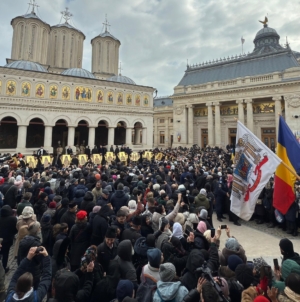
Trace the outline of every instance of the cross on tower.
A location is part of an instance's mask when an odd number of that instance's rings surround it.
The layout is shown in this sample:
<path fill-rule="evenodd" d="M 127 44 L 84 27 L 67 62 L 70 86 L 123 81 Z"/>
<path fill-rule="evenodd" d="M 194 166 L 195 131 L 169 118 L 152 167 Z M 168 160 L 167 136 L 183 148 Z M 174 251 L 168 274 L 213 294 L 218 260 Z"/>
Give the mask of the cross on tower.
<path fill-rule="evenodd" d="M 120 61 L 119 74 L 121 77 L 122 65 L 121 67 L 121 63 Z"/>
<path fill-rule="evenodd" d="M 65 23 L 69 23 L 68 22 L 71 18 L 73 16 L 69 11 L 68 7 L 65 7 L 67 8 L 63 11 L 61 11 L 62 17 L 65 21 Z"/>
<path fill-rule="evenodd" d="M 39 7 L 35 2 L 35 0 L 30 0 L 30 3 L 28 3 L 30 7 L 31 6 L 32 6 L 32 10 L 31 13 L 35 13 L 35 7 L 39 8 L 37 7 Z"/>
<path fill-rule="evenodd" d="M 105 22 L 102 24 L 105 26 L 105 30 L 106 34 L 108 31 L 108 27 L 110 27 L 111 26 L 108 21 L 107 19 L 107 15 L 106 13 Z"/>

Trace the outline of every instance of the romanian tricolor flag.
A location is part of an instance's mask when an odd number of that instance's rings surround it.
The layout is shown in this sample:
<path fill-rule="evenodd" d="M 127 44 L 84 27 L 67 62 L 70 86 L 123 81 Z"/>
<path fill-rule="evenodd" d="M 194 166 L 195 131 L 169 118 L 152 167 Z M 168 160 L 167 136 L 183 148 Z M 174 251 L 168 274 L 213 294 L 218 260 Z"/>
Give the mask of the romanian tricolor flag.
<path fill-rule="evenodd" d="M 275 183 L 273 197 L 273 206 L 277 209 L 283 214 L 286 214 L 291 205 L 295 201 L 295 197 L 294 186 L 296 179 L 296 173 L 300 173 L 300 145 L 294 136 L 292 132 L 281 115 L 279 121 L 279 126 L 277 148 L 277 156 L 281 159 L 283 163 L 278 166 L 275 173 Z M 286 168 L 287 165 L 290 169 Z M 284 162 L 286 166 L 283 164 Z M 294 173 L 290 172 L 293 171 Z"/>

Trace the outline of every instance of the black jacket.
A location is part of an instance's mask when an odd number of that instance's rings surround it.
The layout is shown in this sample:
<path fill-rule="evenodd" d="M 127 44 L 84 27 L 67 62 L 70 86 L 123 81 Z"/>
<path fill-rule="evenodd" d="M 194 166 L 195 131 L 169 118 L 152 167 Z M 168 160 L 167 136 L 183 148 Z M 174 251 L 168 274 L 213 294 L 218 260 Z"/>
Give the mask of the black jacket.
<path fill-rule="evenodd" d="M 14 184 L 8 183 L 2 187 L 2 192 L 4 196 L 4 203 L 5 205 L 9 205 L 11 208 L 15 208 L 16 207 L 17 199 L 18 189 Z"/>
<path fill-rule="evenodd" d="M 60 220 L 60 223 L 67 223 L 68 225 L 69 231 L 69 233 L 72 227 L 75 223 L 76 215 L 74 212 L 70 212 L 68 209 L 62 216 Z"/>
<path fill-rule="evenodd" d="M 13 216 L 13 212 L 10 206 L 6 205 L 1 208 L 0 227 L 0 238 L 3 238 L 3 242 L 5 243 L 12 242 L 16 233 L 17 233 L 16 225 L 17 221 L 17 218 Z"/>
<path fill-rule="evenodd" d="M 127 204 L 129 200 L 129 196 L 122 190 L 118 190 L 112 195 L 111 199 L 111 203 L 114 209 L 115 213 L 117 213 L 119 209 L 123 206 L 127 206 Z"/>
<path fill-rule="evenodd" d="M 136 230 L 132 228 L 127 228 L 129 229 L 125 229 L 122 234 L 121 241 L 125 240 L 127 239 L 131 241 L 132 245 L 133 247 L 135 243 L 135 242 L 138 238 L 142 237 L 142 236 L 139 231 Z"/>
<path fill-rule="evenodd" d="M 29 302 L 42 301 L 46 295 L 49 288 L 51 284 L 51 260 L 49 256 L 40 256 L 44 258 L 42 259 L 43 271 L 39 285 L 36 290 L 31 293 L 28 297 L 22 300 L 22 302 Z M 18 302 L 21 300 L 15 300 L 13 297 L 18 279 L 22 275 L 27 272 L 29 272 L 29 268 L 30 268 L 32 263 L 36 256 L 30 261 L 26 257 L 22 260 L 12 278 L 8 287 L 7 293 L 7 297 L 6 301 L 14 302 Z"/>
<path fill-rule="evenodd" d="M 97 251 L 98 262 L 101 264 L 104 270 L 104 272 L 107 272 L 111 260 L 112 260 L 117 256 L 117 252 L 118 244 L 116 240 L 113 245 L 113 248 L 109 248 L 105 242 L 103 242 L 98 246 Z"/>
<path fill-rule="evenodd" d="M 45 201 L 40 199 L 40 200 L 37 201 L 34 206 L 34 211 L 37 217 L 37 220 L 40 221 L 42 216 L 43 216 L 44 212 L 47 210 L 47 205 Z"/>

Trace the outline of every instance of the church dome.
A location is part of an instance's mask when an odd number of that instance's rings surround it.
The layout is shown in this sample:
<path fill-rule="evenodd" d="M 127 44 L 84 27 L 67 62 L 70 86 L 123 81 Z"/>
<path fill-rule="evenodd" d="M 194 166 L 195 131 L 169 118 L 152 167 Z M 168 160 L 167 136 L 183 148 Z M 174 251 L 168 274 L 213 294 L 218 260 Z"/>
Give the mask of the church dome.
<path fill-rule="evenodd" d="M 43 66 L 37 63 L 29 61 L 20 60 L 18 61 L 14 61 L 10 63 L 5 65 L 4 67 L 8 68 L 12 68 L 25 70 L 43 72 L 48 72 Z"/>
<path fill-rule="evenodd" d="M 59 28 L 66 27 L 66 28 L 74 30 L 80 33 L 85 36 L 83 33 L 84 32 L 82 32 L 68 23 L 66 22 L 64 23 L 58 24 L 51 27 L 52 28 Z"/>
<path fill-rule="evenodd" d="M 264 26 L 262 29 L 257 32 L 255 39 L 267 36 L 275 36 L 279 37 L 279 36 L 276 30 L 267 26 Z"/>
<path fill-rule="evenodd" d="M 62 72 L 62 75 L 74 76 L 75 77 L 89 78 L 94 79 L 96 78 L 92 73 L 87 70 L 80 68 L 71 68 Z"/>
<path fill-rule="evenodd" d="M 113 76 L 107 79 L 109 81 L 117 82 L 122 83 L 136 85 L 136 83 L 131 79 L 125 76 L 119 75 L 117 76 Z"/>

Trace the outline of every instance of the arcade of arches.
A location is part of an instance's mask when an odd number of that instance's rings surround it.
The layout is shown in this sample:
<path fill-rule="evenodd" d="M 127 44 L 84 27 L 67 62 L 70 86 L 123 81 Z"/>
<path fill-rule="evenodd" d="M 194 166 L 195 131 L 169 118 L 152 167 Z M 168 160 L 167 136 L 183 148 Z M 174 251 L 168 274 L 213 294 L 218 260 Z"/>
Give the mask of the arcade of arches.
<path fill-rule="evenodd" d="M 16 119 L 10 115 L 1 119 L 0 124 L 0 148 L 9 151 L 16 148 L 16 151 L 27 149 L 36 149 L 43 145 L 48 152 L 55 151 L 59 144 L 64 148 L 69 146 L 73 147 L 82 144 L 91 148 L 95 145 L 120 145 L 125 144 L 129 146 L 138 146 L 146 143 L 146 131 L 141 122 L 136 122 L 133 127 L 128 127 L 125 121 L 120 121 L 114 126 L 109 126 L 108 122 L 104 120 L 100 120 L 97 127 L 93 127 L 85 120 L 80 120 L 76 126 L 69 126 L 67 121 L 63 119 L 57 120 L 54 126 L 45 125 L 44 121 L 39 118 L 32 118 L 27 125 L 19 125 Z"/>

